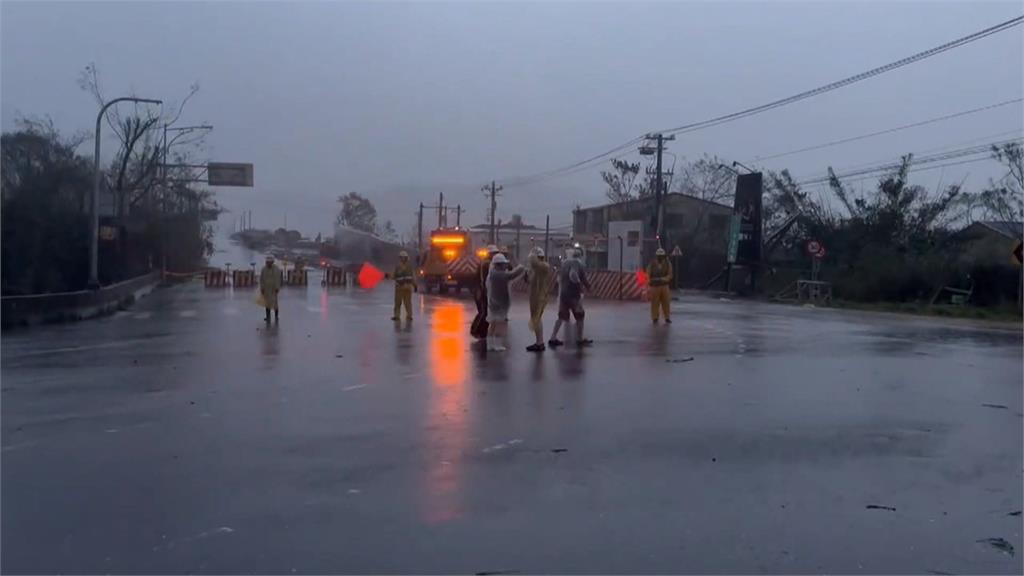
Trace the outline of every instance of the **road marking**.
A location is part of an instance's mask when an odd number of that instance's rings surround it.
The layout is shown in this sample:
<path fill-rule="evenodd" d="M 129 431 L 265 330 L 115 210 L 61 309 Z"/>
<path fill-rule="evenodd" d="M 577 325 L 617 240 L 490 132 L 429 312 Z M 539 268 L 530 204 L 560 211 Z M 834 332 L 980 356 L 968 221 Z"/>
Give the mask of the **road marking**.
<path fill-rule="evenodd" d="M 186 318 L 191 317 L 195 317 L 198 313 L 194 310 L 184 310 L 179 313 L 180 318 L 181 317 Z"/>
<path fill-rule="evenodd" d="M 484 454 L 502 450 L 506 448 L 522 443 L 524 441 L 521 439 L 513 439 L 507 442 L 494 445 L 483 449 L 482 451 Z"/>
<path fill-rule="evenodd" d="M 153 547 L 154 552 L 162 549 L 170 549 L 177 545 L 201 539 L 218 534 L 222 534 L 233 533 L 235 530 L 229 527 L 224 526 L 211 530 L 205 531 L 195 535 L 176 540 L 172 540 L 164 544 L 158 545 Z"/>
<path fill-rule="evenodd" d="M 161 337 L 132 339 L 128 340 L 111 342 L 86 346 L 76 346 L 33 351 L 17 354 L 14 358 L 60 353 L 86 351 L 91 350 L 129 346 L 168 338 L 171 336 L 163 336 Z"/>
<path fill-rule="evenodd" d="M 350 391 L 362 388 L 364 388 L 368 385 L 364 384 L 359 384 L 361 385 L 356 385 L 350 386 L 343 388 L 343 391 Z"/>
<path fill-rule="evenodd" d="M 23 443 L 4 446 L 0 451 L 5 452 L 16 450 L 33 446 L 38 443 L 34 441 L 29 441 Z"/>

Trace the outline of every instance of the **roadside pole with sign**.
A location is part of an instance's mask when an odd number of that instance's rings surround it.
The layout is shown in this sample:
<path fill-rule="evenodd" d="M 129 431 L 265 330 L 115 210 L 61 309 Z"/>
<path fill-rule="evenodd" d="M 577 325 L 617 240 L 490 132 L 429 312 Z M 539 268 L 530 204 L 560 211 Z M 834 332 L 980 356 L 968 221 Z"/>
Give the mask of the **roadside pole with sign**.
<path fill-rule="evenodd" d="M 680 257 L 683 255 L 680 247 L 677 243 L 671 253 L 671 257 L 673 258 L 673 281 L 674 289 L 678 290 L 680 286 L 679 284 L 680 270 Z"/>
<path fill-rule="evenodd" d="M 812 260 L 811 279 L 813 281 L 818 281 L 821 263 L 827 253 L 824 245 L 816 240 L 809 240 L 806 245 L 806 249 Z"/>

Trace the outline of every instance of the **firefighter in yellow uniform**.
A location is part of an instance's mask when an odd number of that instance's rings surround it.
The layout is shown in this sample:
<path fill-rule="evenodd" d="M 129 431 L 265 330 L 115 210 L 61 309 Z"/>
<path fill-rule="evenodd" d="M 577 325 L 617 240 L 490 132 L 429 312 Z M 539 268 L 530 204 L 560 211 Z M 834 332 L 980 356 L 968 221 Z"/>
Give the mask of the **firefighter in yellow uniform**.
<path fill-rule="evenodd" d="M 670 302 L 671 298 L 670 287 L 673 276 L 672 266 L 667 257 L 664 249 L 660 248 L 656 251 L 655 260 L 649 264 L 646 271 L 649 279 L 649 290 L 651 310 L 651 316 L 653 323 L 657 324 L 659 320 L 659 306 L 666 323 L 671 323 L 670 310 Z"/>
<path fill-rule="evenodd" d="M 261 270 L 259 280 L 259 288 L 262 302 L 265 309 L 265 322 L 269 324 L 271 320 L 271 310 L 273 310 L 275 322 L 279 318 L 278 296 L 282 283 L 282 272 L 274 264 L 274 257 L 271 255 L 267 255 L 265 261 L 265 267 Z"/>
<path fill-rule="evenodd" d="M 393 277 L 395 284 L 394 310 L 392 320 L 397 321 L 400 319 L 400 309 L 404 305 L 407 320 L 412 320 L 412 295 L 415 288 L 413 273 L 413 268 L 409 260 L 408 252 L 403 251 L 399 253 L 399 261 L 394 270 Z"/>

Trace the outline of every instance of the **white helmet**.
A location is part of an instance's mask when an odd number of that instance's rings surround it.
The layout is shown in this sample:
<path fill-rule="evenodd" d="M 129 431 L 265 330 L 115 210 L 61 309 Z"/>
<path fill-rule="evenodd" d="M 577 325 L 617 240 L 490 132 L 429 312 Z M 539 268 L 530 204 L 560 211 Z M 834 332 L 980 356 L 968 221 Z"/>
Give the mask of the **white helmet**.
<path fill-rule="evenodd" d="M 499 248 L 495 245 L 493 244 L 489 244 L 486 249 L 488 253 L 493 255 L 494 254 L 499 252 Z"/>
<path fill-rule="evenodd" d="M 504 254 L 503 254 L 499 253 L 495 254 L 492 260 L 492 264 L 496 265 L 499 264 L 508 264 L 508 261 Z"/>
<path fill-rule="evenodd" d="M 533 247 L 533 252 L 534 256 L 541 258 L 545 258 L 545 254 L 543 248 L 539 247 L 535 247 L 534 249 Z"/>

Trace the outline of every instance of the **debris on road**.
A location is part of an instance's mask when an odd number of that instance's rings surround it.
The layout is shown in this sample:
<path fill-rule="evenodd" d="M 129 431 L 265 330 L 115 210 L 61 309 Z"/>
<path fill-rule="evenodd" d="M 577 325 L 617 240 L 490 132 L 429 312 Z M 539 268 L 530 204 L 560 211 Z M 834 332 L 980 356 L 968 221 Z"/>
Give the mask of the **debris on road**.
<path fill-rule="evenodd" d="M 1011 512 L 1006 515 L 1010 516 L 1021 516 L 1022 512 L 1021 510 L 1016 510 L 1018 511 Z"/>
<path fill-rule="evenodd" d="M 687 358 L 666 359 L 666 363 L 683 363 L 691 361 L 695 360 L 694 359 L 694 357 L 685 357 Z"/>
<path fill-rule="evenodd" d="M 1008 406 L 1000 404 L 994 404 L 984 403 L 980 406 L 997 409 L 1008 409 Z"/>
<path fill-rule="evenodd" d="M 343 355 L 341 354 L 337 354 L 336 353 L 335 358 L 343 358 Z"/>
<path fill-rule="evenodd" d="M 895 512 L 897 508 L 888 506 L 872 504 L 868 504 L 870 505 L 866 505 L 866 509 L 875 509 L 886 510 Z"/>
<path fill-rule="evenodd" d="M 553 453 L 563 453 L 568 451 L 568 449 L 566 448 L 555 448 L 550 450 Z"/>
<path fill-rule="evenodd" d="M 1004 553 L 1014 557 L 1014 547 L 1006 539 L 999 537 L 1001 538 L 990 538 L 980 539 L 976 541 L 977 543 L 986 544 Z"/>

